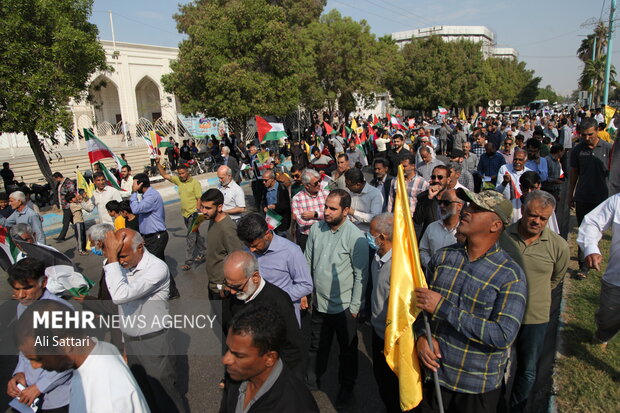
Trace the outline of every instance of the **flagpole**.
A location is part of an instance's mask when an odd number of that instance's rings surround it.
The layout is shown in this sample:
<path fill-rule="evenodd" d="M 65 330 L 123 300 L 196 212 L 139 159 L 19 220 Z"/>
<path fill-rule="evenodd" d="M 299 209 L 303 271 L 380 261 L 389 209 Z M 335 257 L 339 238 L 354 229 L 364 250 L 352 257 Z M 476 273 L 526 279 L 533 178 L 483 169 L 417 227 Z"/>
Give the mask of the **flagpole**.
<path fill-rule="evenodd" d="M 435 369 L 433 372 L 433 379 L 435 388 L 436 396 L 438 403 L 439 412 L 444 413 L 443 403 L 441 395 L 441 391 L 438 378 L 438 374 Z M 435 351 L 433 343 L 432 334 L 430 324 L 426 312 L 422 311 L 424 321 L 425 325 L 426 335 L 427 341 L 430 347 L 430 350 L 434 353 Z"/>

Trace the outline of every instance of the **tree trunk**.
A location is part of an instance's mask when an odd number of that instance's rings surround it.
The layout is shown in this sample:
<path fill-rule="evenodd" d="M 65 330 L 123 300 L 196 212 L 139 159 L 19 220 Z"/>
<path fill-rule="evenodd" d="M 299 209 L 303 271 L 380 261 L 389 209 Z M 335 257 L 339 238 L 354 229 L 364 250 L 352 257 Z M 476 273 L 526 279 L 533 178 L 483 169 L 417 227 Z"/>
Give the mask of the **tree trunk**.
<path fill-rule="evenodd" d="M 29 143 L 43 176 L 53 189 L 55 184 L 54 180 L 52 176 L 52 171 L 47 158 L 43 150 L 42 145 L 35 131 L 30 129 L 27 133 Z"/>

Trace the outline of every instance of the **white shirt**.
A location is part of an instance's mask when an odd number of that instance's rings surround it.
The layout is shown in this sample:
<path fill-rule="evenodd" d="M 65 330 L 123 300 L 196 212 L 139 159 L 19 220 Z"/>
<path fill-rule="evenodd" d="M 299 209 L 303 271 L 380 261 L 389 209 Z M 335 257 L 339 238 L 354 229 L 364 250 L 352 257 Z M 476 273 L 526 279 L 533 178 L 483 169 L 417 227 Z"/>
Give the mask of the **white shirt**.
<path fill-rule="evenodd" d="M 620 193 L 610 197 L 585 216 L 578 233 L 577 242 L 584 252 L 584 257 L 593 254 L 601 254 L 598 244 L 601 239 L 603 231 L 611 228 L 612 232 L 612 236 L 607 267 L 602 278 L 604 281 L 617 287 L 620 287 L 620 263 L 618 254 L 620 253 Z"/>
<path fill-rule="evenodd" d="M 120 183 L 121 189 L 125 190 L 122 192 L 120 192 L 121 196 L 124 200 L 126 198 L 128 199 L 131 195 L 132 193 L 133 177 L 132 175 L 128 175 L 127 179 L 121 179 Z"/>
<path fill-rule="evenodd" d="M 387 145 L 390 141 L 389 139 L 385 138 L 378 138 L 375 140 L 376 148 L 377 146 L 377 151 L 380 152 L 386 151 L 387 147 Z"/>
<path fill-rule="evenodd" d="M 370 222 L 377 215 L 381 214 L 383 205 L 383 196 L 378 189 L 366 183 L 359 194 L 349 191 L 351 198 L 351 207 L 354 211 L 354 214 L 350 214 L 348 215 L 351 221 L 363 232 L 369 232 Z"/>
<path fill-rule="evenodd" d="M 497 176 L 497 184 L 495 190 L 503 194 L 506 199 L 511 200 L 513 204 L 513 208 L 517 207 L 514 197 L 514 193 L 511 194 L 512 185 L 510 184 L 503 186 L 503 177 L 507 171 L 510 175 L 512 180 L 518 192 L 521 193 L 521 190 L 519 180 L 522 175 L 527 171 L 532 170 L 524 166 L 524 169 L 520 171 L 515 171 L 513 165 L 509 164 L 505 164 L 500 167 Z M 520 201 L 518 206 L 520 209 Z"/>
<path fill-rule="evenodd" d="M 223 193 L 224 197 L 223 212 L 238 207 L 245 208 L 246 206 L 244 193 L 241 187 L 232 179 L 228 185 L 224 186 L 219 183 L 217 188 Z M 239 214 L 228 214 L 234 221 L 240 219 L 242 214 L 238 213 Z"/>
<path fill-rule="evenodd" d="M 458 225 L 451 229 L 446 228 L 442 220 L 438 220 L 429 224 L 420 242 L 419 250 L 421 262 L 424 267 L 426 267 L 432 257 L 439 249 L 456 243 L 456 236 L 455 236 Z"/>
<path fill-rule="evenodd" d="M 433 147 L 428 146 L 424 145 L 430 150 L 431 155 L 431 159 L 435 160 L 436 158 L 436 154 L 433 148 Z M 422 162 L 422 159 L 418 148 L 418 152 L 416 154 L 416 165 Z M 421 145 L 420 147 L 422 147 Z"/>
<path fill-rule="evenodd" d="M 74 371 L 71 384 L 69 413 L 149 413 L 150 410 L 143 394 L 135 379 L 115 346 L 109 343 L 92 339 L 96 344 L 82 365 Z"/>
<path fill-rule="evenodd" d="M 92 201 L 95 206 L 97 206 L 100 219 L 100 223 L 110 224 L 113 225 L 113 219 L 108 213 L 105 206 L 109 201 L 115 200 L 120 202 L 122 199 L 120 192 L 116 189 L 110 186 L 106 186 L 102 192 L 97 189 L 93 192 L 93 196 Z"/>
<path fill-rule="evenodd" d="M 603 123 L 605 121 L 604 117 L 602 113 L 599 113 L 594 116 L 596 117 L 594 117 L 598 124 L 599 123 Z"/>
<path fill-rule="evenodd" d="M 121 326 L 121 331 L 128 336 L 136 337 L 162 330 L 164 326 L 160 325 L 162 321 L 169 313 L 169 306 L 168 302 L 170 277 L 168 266 L 162 261 L 144 249 L 143 257 L 134 269 L 125 269 L 117 262 L 106 264 L 104 270 L 107 284 L 113 302 L 119 306 L 119 315 L 134 318 L 138 320 L 145 320 L 144 324 L 136 322 L 133 326 L 129 325 Z M 156 324 L 158 320 L 160 324 Z"/>

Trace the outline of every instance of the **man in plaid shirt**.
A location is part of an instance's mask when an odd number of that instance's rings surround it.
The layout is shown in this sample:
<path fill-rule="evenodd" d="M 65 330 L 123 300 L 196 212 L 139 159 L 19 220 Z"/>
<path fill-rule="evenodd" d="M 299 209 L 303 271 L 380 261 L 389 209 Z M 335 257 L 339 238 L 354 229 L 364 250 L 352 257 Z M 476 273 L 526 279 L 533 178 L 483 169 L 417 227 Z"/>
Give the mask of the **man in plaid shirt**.
<path fill-rule="evenodd" d="M 309 169 L 305 169 L 301 178 L 304 189 L 295 195 L 292 200 L 291 206 L 293 217 L 297 223 L 296 238 L 297 243 L 301 248 L 304 252 L 311 225 L 324 219 L 325 202 L 328 195 L 329 191 L 321 189 L 321 176 L 315 170 Z"/>
<path fill-rule="evenodd" d="M 414 325 L 417 340 L 416 347 L 420 360 L 425 367 L 433 371 L 437 371 L 445 412 L 496 412 L 502 393 L 502 382 L 508 359 L 508 351 L 518 333 L 525 310 L 527 293 L 526 281 L 523 271 L 497 243 L 505 227 L 511 222 L 512 204 L 496 191 L 482 191 L 479 195 L 461 188 L 457 192 L 458 197 L 470 203 L 462 212 L 462 216 L 457 232 L 466 238 L 465 244 L 455 244 L 439 250 L 430 261 L 426 274 L 431 289 L 416 288 L 416 305 L 429 314 L 435 351 L 431 351 L 425 333 L 423 317 L 419 316 Z M 424 399 L 417 410 L 423 413 L 437 411 L 437 399 L 432 385 L 427 385 L 424 390 Z"/>
<path fill-rule="evenodd" d="M 407 153 L 401 157 L 400 165 L 403 165 L 408 197 L 410 205 L 410 212 L 413 217 L 417 203 L 417 196 L 429 188 L 429 183 L 420 176 L 416 175 L 415 155 L 411 153 Z M 391 188 L 387 208 L 387 212 L 393 212 L 394 201 L 396 194 L 396 188 L 397 180 L 393 179 L 391 183 Z"/>

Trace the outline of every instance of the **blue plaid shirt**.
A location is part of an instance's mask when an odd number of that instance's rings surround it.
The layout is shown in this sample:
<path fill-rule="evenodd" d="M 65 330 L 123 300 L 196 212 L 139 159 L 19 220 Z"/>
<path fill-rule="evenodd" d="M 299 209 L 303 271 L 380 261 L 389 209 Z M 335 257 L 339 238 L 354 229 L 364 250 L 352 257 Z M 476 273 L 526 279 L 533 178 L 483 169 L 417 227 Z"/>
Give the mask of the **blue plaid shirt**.
<path fill-rule="evenodd" d="M 433 336 L 438 341 L 442 357 L 439 361 L 438 377 L 441 386 L 456 392 L 479 394 L 497 389 L 501 384 L 508 358 L 508 350 L 517 336 L 525 310 L 527 293 L 526 279 L 522 270 L 497 243 L 481 257 L 470 263 L 466 247 L 458 243 L 439 250 L 430 261 L 427 272 L 430 283 L 430 288 L 443 296 L 430 320 Z M 425 333 L 423 317 L 419 317 L 414 326 L 417 338 Z"/>

